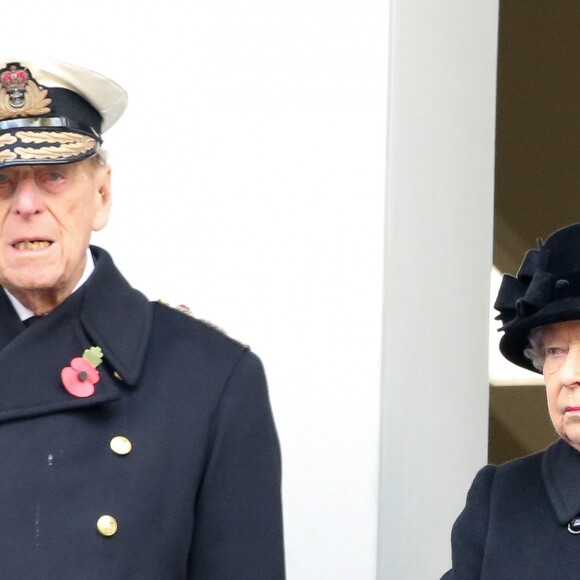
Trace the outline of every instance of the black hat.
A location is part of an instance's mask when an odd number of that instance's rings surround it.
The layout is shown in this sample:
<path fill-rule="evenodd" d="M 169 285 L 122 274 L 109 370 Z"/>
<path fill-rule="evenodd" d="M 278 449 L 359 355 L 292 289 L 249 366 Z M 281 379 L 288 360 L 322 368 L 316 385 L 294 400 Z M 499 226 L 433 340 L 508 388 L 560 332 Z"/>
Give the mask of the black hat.
<path fill-rule="evenodd" d="M 26 61 L 10 59 L 0 61 L 0 168 L 15 165 L 65 163 L 77 161 L 94 155 L 102 139 L 101 135 L 117 121 L 125 109 L 128 98 L 124 90 L 108 78 L 95 72 L 65 63 L 53 61 Z"/>
<path fill-rule="evenodd" d="M 504 334 L 500 342 L 500 351 L 511 362 L 522 367 L 540 373 L 523 353 L 528 344 L 529 332 L 536 327 L 563 321 L 580 319 L 580 222 L 558 230 L 549 236 L 545 242 L 539 240 L 537 250 L 528 250 L 516 277 L 505 274 L 494 306 L 500 313 L 497 319 L 502 321 Z"/>

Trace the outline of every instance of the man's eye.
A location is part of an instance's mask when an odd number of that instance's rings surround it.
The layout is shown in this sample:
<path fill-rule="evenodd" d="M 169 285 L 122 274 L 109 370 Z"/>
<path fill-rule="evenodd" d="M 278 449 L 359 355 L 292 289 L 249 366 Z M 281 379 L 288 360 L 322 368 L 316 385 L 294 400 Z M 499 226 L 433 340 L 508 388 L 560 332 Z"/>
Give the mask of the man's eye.
<path fill-rule="evenodd" d="M 64 179 L 64 175 L 58 172 L 48 172 L 45 177 L 48 181 L 55 182 Z"/>
<path fill-rule="evenodd" d="M 561 354 L 564 352 L 564 348 L 560 347 L 546 347 L 545 351 L 547 356 L 556 356 Z"/>
<path fill-rule="evenodd" d="M 1 173 L 0 174 L 0 184 L 8 183 L 9 181 L 9 177 L 7 174 Z"/>

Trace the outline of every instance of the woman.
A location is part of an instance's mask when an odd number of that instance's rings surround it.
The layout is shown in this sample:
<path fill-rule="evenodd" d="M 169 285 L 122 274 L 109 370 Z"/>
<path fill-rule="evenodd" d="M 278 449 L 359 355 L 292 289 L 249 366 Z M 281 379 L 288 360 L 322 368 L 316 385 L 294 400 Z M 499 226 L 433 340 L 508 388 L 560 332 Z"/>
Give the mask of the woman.
<path fill-rule="evenodd" d="M 542 452 L 498 466 L 488 465 L 477 474 L 468 495 L 465 508 L 456 521 L 452 533 L 452 552 L 453 568 L 442 578 L 449 580 L 487 579 L 491 580 L 512 579 L 540 580 L 580 578 L 580 223 L 558 230 L 536 249 L 528 251 L 516 277 L 505 275 L 494 307 L 498 310 L 504 333 L 500 343 L 500 351 L 510 361 L 524 368 L 543 373 L 546 385 L 548 412 L 560 440 Z"/>

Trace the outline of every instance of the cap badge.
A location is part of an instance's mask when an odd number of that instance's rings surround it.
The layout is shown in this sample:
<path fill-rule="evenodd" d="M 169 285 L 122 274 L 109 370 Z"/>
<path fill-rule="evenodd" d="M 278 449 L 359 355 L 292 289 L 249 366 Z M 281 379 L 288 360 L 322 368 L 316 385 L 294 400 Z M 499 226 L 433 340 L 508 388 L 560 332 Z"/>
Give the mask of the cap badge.
<path fill-rule="evenodd" d="M 48 106 L 53 102 L 48 96 L 48 89 L 41 88 L 34 80 L 27 69 L 23 68 L 17 63 L 12 63 L 0 71 L 0 120 L 19 117 L 43 115 L 52 111 Z"/>

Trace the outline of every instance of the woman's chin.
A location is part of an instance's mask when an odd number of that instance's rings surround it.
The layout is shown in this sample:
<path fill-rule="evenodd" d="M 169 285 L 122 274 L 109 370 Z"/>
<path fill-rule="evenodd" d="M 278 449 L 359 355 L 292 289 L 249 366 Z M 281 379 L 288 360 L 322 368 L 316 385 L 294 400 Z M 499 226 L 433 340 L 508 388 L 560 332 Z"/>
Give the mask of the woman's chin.
<path fill-rule="evenodd" d="M 561 434 L 562 438 L 580 452 L 580 422 L 573 421 L 575 422 L 569 422 L 565 425 L 563 434 Z"/>

